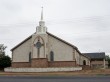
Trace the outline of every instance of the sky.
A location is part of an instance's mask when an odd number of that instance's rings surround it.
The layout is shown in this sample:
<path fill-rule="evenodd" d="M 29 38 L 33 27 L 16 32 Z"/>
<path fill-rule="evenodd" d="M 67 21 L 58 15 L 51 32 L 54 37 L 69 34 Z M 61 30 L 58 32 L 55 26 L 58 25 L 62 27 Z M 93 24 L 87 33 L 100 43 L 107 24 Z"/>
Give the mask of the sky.
<path fill-rule="evenodd" d="M 99 52 L 106 52 L 107 56 L 108 55 L 110 54 L 110 9 L 110 0 L 0 0 L 0 44 L 5 44 L 3 45 L 7 46 L 6 53 L 7 55 L 11 56 L 11 49 L 22 41 L 29 36 L 33 34 L 36 30 L 36 26 L 40 25 L 39 24 L 41 13 L 41 8 L 43 5 L 44 11 L 44 20 L 48 29 L 48 33 L 49 32 L 76 46 L 82 53 Z"/>

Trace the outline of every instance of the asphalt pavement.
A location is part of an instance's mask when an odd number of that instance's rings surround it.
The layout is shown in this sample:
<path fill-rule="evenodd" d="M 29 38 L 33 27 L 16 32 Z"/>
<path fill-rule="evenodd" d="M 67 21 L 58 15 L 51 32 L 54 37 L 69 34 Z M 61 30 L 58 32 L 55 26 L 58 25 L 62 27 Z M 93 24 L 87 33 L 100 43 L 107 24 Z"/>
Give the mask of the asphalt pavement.
<path fill-rule="evenodd" d="M 89 76 L 42 76 L 44 77 L 40 76 L 0 76 L 0 82 L 110 82 L 110 76 L 95 76 L 89 77 L 91 76 L 87 77 Z"/>

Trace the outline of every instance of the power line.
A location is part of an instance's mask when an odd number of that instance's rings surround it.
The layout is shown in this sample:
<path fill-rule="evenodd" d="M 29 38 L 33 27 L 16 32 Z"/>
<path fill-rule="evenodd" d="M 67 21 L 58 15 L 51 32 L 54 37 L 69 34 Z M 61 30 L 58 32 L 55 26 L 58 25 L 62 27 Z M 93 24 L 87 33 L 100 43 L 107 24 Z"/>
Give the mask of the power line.
<path fill-rule="evenodd" d="M 62 19 L 57 20 L 52 18 L 54 20 L 47 20 L 47 23 L 51 22 L 50 23 L 58 24 L 61 23 L 59 24 L 63 23 L 63 24 L 75 22 L 84 22 L 86 20 L 93 20 L 97 21 L 101 19 L 102 18 L 107 17 L 109 19 L 108 17 L 110 17 L 110 15 L 107 15 L 103 16 L 98 16 L 86 17 L 78 18 L 64 19 L 60 20 Z M 18 25 L 36 25 L 37 23 L 36 22 L 32 23 L 26 22 L 28 23 L 24 23 L 14 24 L 3 24 L 5 25 L 1 24 L 0 25 L 1 26 L 5 26 Z"/>

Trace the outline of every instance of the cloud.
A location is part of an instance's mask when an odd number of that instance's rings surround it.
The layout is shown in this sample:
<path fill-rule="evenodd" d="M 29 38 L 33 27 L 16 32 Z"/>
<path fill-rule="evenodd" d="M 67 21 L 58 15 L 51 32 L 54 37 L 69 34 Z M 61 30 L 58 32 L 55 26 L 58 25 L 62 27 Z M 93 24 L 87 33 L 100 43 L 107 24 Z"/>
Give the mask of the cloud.
<path fill-rule="evenodd" d="M 37 26 L 40 19 L 40 14 L 41 10 L 40 8 L 43 4 L 44 8 L 44 20 L 46 21 L 46 25 L 48 29 L 48 31 L 69 42 L 75 45 L 83 52 L 88 52 L 97 51 L 100 49 L 102 50 L 100 51 L 110 52 L 109 50 L 110 44 L 109 46 L 110 38 L 109 40 L 110 32 L 110 4 L 109 6 L 110 0 L 82 0 L 84 1 L 80 0 L 0 0 L 0 43 L 4 43 L 7 47 L 8 45 L 7 52 L 8 53 L 10 54 L 10 49 L 23 40 L 30 35 L 35 32 Z"/>

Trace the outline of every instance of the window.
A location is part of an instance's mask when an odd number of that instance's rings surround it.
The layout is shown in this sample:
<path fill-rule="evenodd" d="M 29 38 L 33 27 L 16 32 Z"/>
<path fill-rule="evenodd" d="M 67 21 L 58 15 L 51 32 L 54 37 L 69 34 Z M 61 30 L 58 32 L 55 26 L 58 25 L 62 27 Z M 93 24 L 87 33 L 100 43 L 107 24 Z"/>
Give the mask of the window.
<path fill-rule="evenodd" d="M 31 62 L 31 51 L 29 54 L 29 62 Z"/>
<path fill-rule="evenodd" d="M 54 61 L 54 52 L 52 50 L 50 53 L 50 61 Z"/>
<path fill-rule="evenodd" d="M 83 65 L 86 65 L 86 60 L 83 60 Z"/>

